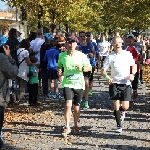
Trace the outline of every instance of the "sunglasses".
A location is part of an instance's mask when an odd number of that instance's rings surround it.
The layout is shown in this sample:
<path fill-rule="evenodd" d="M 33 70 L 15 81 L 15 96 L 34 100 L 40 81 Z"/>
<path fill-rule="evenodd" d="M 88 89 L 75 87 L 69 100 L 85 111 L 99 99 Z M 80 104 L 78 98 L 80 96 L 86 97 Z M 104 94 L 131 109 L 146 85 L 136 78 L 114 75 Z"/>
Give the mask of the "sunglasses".
<path fill-rule="evenodd" d="M 82 37 L 86 37 L 84 36 L 79 36 Z"/>
<path fill-rule="evenodd" d="M 90 37 L 90 35 L 86 35 L 86 37 Z"/>
<path fill-rule="evenodd" d="M 66 45 L 64 44 L 59 44 L 60 47 L 64 47 Z"/>

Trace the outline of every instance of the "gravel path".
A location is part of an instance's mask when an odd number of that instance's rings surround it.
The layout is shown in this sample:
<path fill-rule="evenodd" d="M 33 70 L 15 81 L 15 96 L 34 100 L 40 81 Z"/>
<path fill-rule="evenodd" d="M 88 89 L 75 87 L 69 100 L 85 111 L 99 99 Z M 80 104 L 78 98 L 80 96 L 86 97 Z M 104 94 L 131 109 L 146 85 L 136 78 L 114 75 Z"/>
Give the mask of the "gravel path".
<path fill-rule="evenodd" d="M 80 119 L 81 133 L 79 136 L 76 136 L 71 133 L 67 138 L 63 138 L 60 133 L 64 124 L 63 115 L 63 98 L 61 101 L 57 100 L 43 99 L 41 96 L 41 104 L 38 108 L 16 106 L 13 108 L 8 108 L 6 112 L 5 118 L 5 122 L 3 130 L 3 136 L 5 144 L 3 150 L 68 150 L 131 150 L 150 150 L 150 97 L 146 96 L 146 92 L 147 92 L 145 84 L 139 85 L 138 91 L 139 95 L 136 101 L 136 104 L 133 109 L 129 109 L 127 112 L 125 121 L 123 123 L 123 132 L 120 134 L 114 132 L 116 125 L 115 120 L 113 114 L 113 107 L 112 102 L 109 98 L 108 91 L 108 86 L 103 79 L 98 79 L 96 74 L 93 90 L 93 95 L 90 99 L 90 109 L 81 110 L 81 115 Z M 70 124 L 73 125 L 73 122 Z"/>

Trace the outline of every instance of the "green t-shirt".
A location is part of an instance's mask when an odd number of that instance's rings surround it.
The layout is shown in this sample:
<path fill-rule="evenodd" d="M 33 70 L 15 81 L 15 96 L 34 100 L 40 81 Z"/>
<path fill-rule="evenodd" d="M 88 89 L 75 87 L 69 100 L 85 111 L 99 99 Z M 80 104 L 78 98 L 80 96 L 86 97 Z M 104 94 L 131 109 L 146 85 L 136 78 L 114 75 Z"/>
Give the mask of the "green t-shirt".
<path fill-rule="evenodd" d="M 29 79 L 29 84 L 39 83 L 38 82 L 38 75 L 36 76 L 30 76 Z M 37 72 L 34 66 L 29 66 L 29 72 L 33 73 L 37 73 Z"/>
<path fill-rule="evenodd" d="M 82 67 L 87 66 L 91 66 L 89 60 L 86 55 L 81 52 L 77 51 L 76 55 L 72 57 L 68 55 L 67 51 L 62 53 L 59 56 L 59 58 L 57 66 L 60 67 L 64 67 L 64 78 L 62 82 L 62 88 L 67 87 L 77 89 L 83 89 L 84 91 L 85 87 L 85 83 L 84 79 L 83 72 L 78 70 L 75 66 L 76 65 L 81 65 Z"/>

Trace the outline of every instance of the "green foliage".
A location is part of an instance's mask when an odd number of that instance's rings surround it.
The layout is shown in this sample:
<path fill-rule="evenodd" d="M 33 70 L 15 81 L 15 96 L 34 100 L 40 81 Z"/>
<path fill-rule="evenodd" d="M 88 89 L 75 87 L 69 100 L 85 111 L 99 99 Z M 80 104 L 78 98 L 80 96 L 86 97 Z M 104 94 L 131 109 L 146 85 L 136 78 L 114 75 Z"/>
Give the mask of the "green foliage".
<path fill-rule="evenodd" d="M 81 30 L 90 30 L 94 32 L 97 32 L 106 30 L 111 29 L 114 31 L 119 28 L 124 29 L 140 28 L 142 29 L 150 25 L 150 16 L 149 12 L 150 4 L 150 0 L 100 0 L 77 0 L 79 1 L 73 0 L 35 0 L 33 1 L 29 0 L 23 1 L 25 0 L 5 0 L 5 1 L 9 2 L 10 5 L 15 6 L 19 8 L 23 5 L 26 7 L 28 14 L 29 19 L 28 20 L 28 26 L 35 28 L 36 27 L 32 24 L 37 24 L 37 18 L 35 22 L 35 19 L 39 10 L 39 6 L 40 4 L 43 8 L 43 16 L 41 19 L 44 23 L 53 22 L 58 25 L 60 22 L 65 25 L 65 24 L 69 24 L 69 27 L 78 31 Z"/>

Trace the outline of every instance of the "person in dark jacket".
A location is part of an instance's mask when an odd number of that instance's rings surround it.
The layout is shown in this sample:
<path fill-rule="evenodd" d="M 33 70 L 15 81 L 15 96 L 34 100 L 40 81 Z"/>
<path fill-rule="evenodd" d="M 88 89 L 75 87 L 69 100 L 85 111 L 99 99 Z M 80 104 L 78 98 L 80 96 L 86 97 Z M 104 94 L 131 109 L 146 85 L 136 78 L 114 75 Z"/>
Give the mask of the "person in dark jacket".
<path fill-rule="evenodd" d="M 1 60 L 0 67 L 0 132 L 1 134 L 3 125 L 4 117 L 4 110 L 9 102 L 10 100 L 10 96 L 8 79 L 16 79 L 18 72 L 18 67 L 16 65 L 15 60 L 12 59 L 10 52 L 9 46 L 2 47 L 4 48 L 4 53 L 0 53 L 0 62 Z M 0 140 L 0 150 L 3 146 L 3 142 L 1 137 Z"/>
<path fill-rule="evenodd" d="M 42 83 L 43 93 L 46 97 L 48 93 L 48 84 L 47 69 L 47 62 L 44 61 L 44 57 L 45 57 L 46 50 L 49 50 L 52 46 L 50 42 L 51 38 L 52 40 L 52 35 L 49 33 L 50 34 L 46 33 L 45 36 L 45 42 L 41 45 L 40 54 L 40 67 L 41 71 Z"/>
<path fill-rule="evenodd" d="M 16 60 L 17 56 L 17 51 L 19 48 L 19 43 L 20 43 L 17 38 L 17 30 L 15 28 L 11 28 L 8 34 L 8 39 L 5 45 L 8 45 L 10 50 L 10 53 L 13 59 Z"/>

